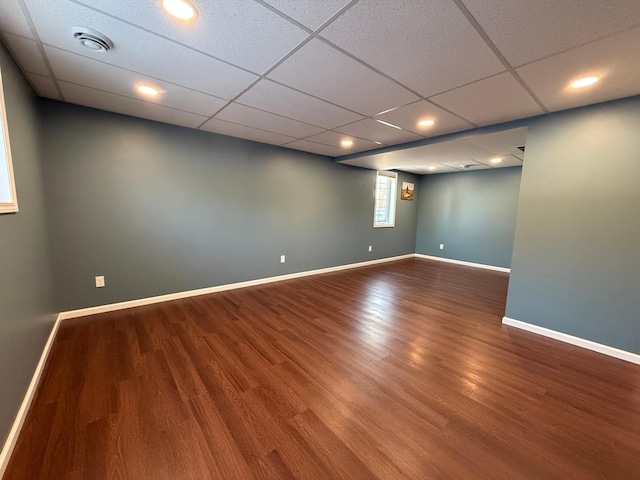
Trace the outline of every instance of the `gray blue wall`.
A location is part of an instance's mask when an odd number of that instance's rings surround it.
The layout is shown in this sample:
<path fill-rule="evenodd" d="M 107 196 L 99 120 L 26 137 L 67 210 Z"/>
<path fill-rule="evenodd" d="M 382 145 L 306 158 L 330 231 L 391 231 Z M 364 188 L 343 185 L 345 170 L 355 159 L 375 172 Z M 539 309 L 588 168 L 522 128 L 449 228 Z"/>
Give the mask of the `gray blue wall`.
<path fill-rule="evenodd" d="M 470 262 L 503 267 L 510 267 L 516 218 L 521 171 L 521 166 L 486 170 L 422 176 L 419 183 L 420 194 L 416 246 L 416 253 Z M 444 244 L 444 250 L 439 249 L 440 243 Z"/>
<path fill-rule="evenodd" d="M 42 167 L 40 162 L 36 97 L 4 48 L 0 43 L 0 66 L 2 73 L 9 131 L 20 213 L 0 215 L 0 445 L 2 445 L 22 401 L 55 319 L 51 287 L 51 272 L 49 259 L 44 196 L 42 181 Z"/>
<path fill-rule="evenodd" d="M 560 113 L 535 120 L 529 126 L 525 164 L 523 170 L 506 313 L 509 317 L 640 354 L 640 96 L 629 99 Z"/>
<path fill-rule="evenodd" d="M 325 157 L 51 101 L 42 101 L 40 110 L 47 165 L 47 195 L 50 218 L 57 305 L 59 310 L 68 310 L 399 255 L 415 252 L 417 201 L 398 201 L 396 228 L 373 228 L 373 191 L 376 172 L 340 165 Z M 105 275 L 106 288 L 95 288 L 94 276 Z M 418 182 L 415 175 L 399 174 L 399 181 Z M 286 254 L 286 263 L 280 264 L 280 254 Z"/>

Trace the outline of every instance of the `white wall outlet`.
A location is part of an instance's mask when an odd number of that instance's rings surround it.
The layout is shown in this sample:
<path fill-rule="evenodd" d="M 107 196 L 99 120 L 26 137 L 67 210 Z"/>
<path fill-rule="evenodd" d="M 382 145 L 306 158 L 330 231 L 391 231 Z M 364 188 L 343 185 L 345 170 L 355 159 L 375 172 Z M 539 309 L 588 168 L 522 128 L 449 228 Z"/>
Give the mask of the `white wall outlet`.
<path fill-rule="evenodd" d="M 104 276 L 96 276 L 95 279 L 95 286 L 98 288 L 105 287 L 105 280 Z"/>
<path fill-rule="evenodd" d="M 286 257 L 285 259 L 285 255 L 281 255 L 280 258 L 280 263 L 285 263 Z"/>
<path fill-rule="evenodd" d="M 370 244 L 368 247 L 368 251 L 371 252 L 372 252 L 372 247 Z"/>
<path fill-rule="evenodd" d="M 444 244 L 440 243 L 442 244 L 439 244 L 439 249 L 442 250 L 444 249 Z"/>

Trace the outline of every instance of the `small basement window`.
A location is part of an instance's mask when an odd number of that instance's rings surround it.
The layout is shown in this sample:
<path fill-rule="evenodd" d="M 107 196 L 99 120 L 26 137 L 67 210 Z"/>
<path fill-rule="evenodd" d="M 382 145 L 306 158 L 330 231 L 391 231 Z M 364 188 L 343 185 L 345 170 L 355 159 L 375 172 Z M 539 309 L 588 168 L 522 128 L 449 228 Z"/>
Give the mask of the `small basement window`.
<path fill-rule="evenodd" d="M 397 172 L 379 171 L 376 174 L 374 214 L 374 227 L 395 227 L 396 202 L 397 184 Z"/>

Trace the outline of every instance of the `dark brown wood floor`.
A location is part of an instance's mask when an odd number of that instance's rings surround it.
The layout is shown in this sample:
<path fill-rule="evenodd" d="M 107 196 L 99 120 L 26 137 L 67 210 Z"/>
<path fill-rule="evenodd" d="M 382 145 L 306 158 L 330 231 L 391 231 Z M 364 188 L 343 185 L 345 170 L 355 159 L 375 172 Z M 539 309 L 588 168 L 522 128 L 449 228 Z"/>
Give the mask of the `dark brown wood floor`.
<path fill-rule="evenodd" d="M 62 326 L 5 478 L 10 480 L 63 479 L 249 479 L 253 478 L 380 479 L 414 478 L 507 479 L 627 479 L 640 478 L 640 367 L 501 325 L 508 277 L 504 274 L 418 259 L 390 263 L 67 321 Z"/>

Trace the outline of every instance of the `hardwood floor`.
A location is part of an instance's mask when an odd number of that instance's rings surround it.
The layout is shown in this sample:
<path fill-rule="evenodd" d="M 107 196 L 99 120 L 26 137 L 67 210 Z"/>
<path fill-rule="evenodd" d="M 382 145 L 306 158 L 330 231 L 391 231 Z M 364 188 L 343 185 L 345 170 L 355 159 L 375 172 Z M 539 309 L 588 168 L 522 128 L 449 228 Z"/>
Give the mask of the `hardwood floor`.
<path fill-rule="evenodd" d="M 640 479 L 640 367 L 501 325 L 508 278 L 506 274 L 419 259 L 408 260 L 260 286 L 67 321 L 63 323 L 5 477 L 10 480 L 63 479 L 342 479 L 458 478 L 463 479 Z"/>

